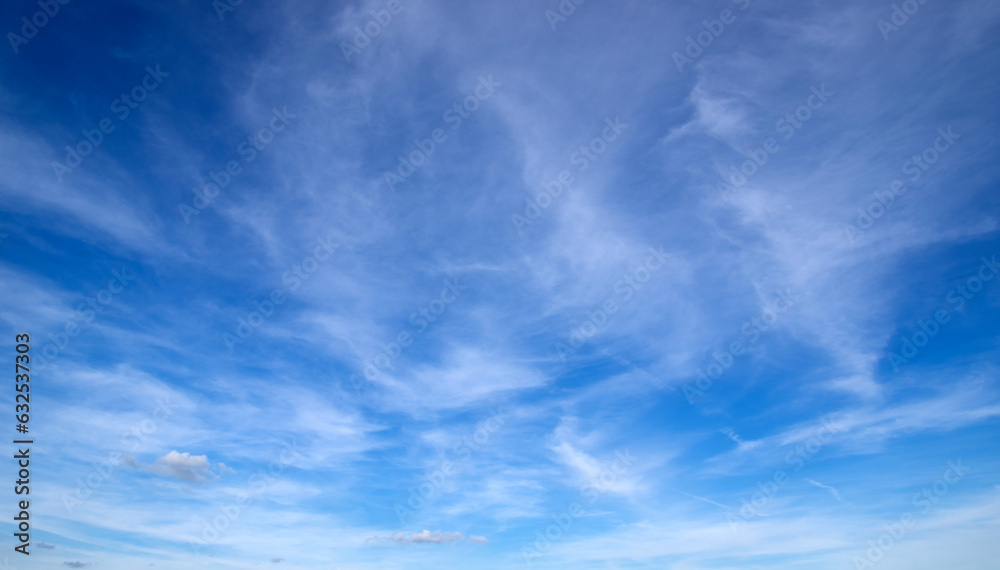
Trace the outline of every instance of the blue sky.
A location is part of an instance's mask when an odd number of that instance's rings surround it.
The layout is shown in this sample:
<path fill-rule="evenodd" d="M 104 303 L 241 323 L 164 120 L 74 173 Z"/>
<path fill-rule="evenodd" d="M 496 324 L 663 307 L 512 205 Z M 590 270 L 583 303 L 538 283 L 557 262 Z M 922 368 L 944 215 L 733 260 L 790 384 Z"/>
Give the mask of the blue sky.
<path fill-rule="evenodd" d="M 8 521 L 7 567 L 392 569 L 396 568 L 981 569 L 1000 558 L 1000 463 L 996 451 L 1000 425 L 999 152 L 996 145 L 1000 7 L 985 0 L 830 3 L 750 0 L 640 2 L 260 1 L 55 2 L 15 2 L 0 7 L 8 51 L 0 60 L 0 328 L 9 348 L 21 331 L 32 334 L 32 555 L 17 554 Z"/>

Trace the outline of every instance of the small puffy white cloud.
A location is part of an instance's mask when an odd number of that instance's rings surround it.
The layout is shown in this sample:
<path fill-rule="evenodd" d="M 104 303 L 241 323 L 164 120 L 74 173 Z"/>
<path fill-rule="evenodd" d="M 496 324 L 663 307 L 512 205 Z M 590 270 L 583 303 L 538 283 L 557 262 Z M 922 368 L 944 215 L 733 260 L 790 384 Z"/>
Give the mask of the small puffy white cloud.
<path fill-rule="evenodd" d="M 424 530 L 420 533 L 414 534 L 403 540 L 407 543 L 440 543 L 455 542 L 463 540 L 463 535 L 457 532 L 451 533 L 447 532 L 443 533 L 440 531 L 431 532 Z"/>
<path fill-rule="evenodd" d="M 489 541 L 484 537 L 480 536 L 470 535 L 468 540 L 472 543 L 486 543 Z"/>
<path fill-rule="evenodd" d="M 236 472 L 222 463 L 218 464 L 218 474 L 212 471 L 212 466 L 206 455 L 191 455 L 187 452 L 172 451 L 157 459 L 155 464 L 150 465 L 138 463 L 133 458 L 127 458 L 127 464 L 153 474 L 169 477 L 175 477 L 181 480 L 199 483 L 209 479 L 216 479 L 222 474 L 231 474 Z"/>
<path fill-rule="evenodd" d="M 386 539 L 375 537 L 368 539 L 371 541 L 382 542 L 386 541 L 402 545 L 418 543 L 423 543 L 440 544 L 454 542 L 459 542 L 465 539 L 464 534 L 457 532 L 443 532 L 439 530 L 432 532 L 426 529 L 421 532 L 409 534 L 401 533 L 395 533 Z"/>
<path fill-rule="evenodd" d="M 182 453 L 172 451 L 157 460 L 159 469 L 155 470 L 162 474 L 176 477 L 183 480 L 199 482 L 216 475 L 210 471 L 210 464 L 206 455 L 192 456 L 186 452 Z"/>

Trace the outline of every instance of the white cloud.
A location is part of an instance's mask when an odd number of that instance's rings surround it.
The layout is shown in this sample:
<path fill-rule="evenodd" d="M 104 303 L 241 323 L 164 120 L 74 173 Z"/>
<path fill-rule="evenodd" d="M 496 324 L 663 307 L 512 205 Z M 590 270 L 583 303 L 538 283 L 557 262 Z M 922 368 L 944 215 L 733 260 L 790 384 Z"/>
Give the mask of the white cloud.
<path fill-rule="evenodd" d="M 829 491 L 838 502 L 844 502 L 840 493 L 836 488 L 818 482 L 811 479 L 806 479 L 807 482 L 815 486 L 825 490 Z"/>
<path fill-rule="evenodd" d="M 377 541 L 386 540 L 400 545 L 428 543 L 433 544 L 440 544 L 454 542 L 458 542 L 464 540 L 464 536 L 458 532 L 443 532 L 439 530 L 432 532 L 425 529 L 421 532 L 407 535 L 403 533 L 396 533 L 392 535 L 387 539 L 374 539 Z"/>
<path fill-rule="evenodd" d="M 211 471 L 211 465 L 206 455 L 193 456 L 186 452 L 170 451 L 164 456 L 157 459 L 154 465 L 145 465 L 132 461 L 133 466 L 151 473 L 168 477 L 175 477 L 181 480 L 200 483 L 206 480 L 215 479 L 225 473 L 236 473 L 220 462 L 219 467 L 220 474 Z"/>

